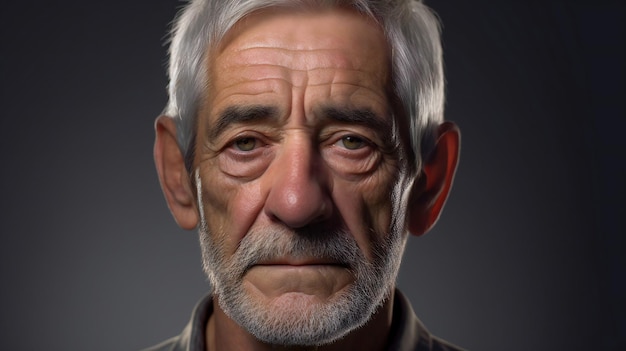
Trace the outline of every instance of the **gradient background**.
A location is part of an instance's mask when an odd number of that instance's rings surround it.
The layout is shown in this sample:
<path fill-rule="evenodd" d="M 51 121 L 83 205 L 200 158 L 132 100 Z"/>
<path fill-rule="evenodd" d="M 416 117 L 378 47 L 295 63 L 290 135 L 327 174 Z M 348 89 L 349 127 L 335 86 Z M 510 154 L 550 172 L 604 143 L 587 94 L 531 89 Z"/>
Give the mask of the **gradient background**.
<path fill-rule="evenodd" d="M 621 1 L 497 1 L 427 0 L 442 18 L 448 88 L 447 118 L 457 122 L 463 131 L 462 159 L 453 191 L 438 227 L 424 237 L 410 241 L 398 282 L 431 332 L 473 350 L 626 350 L 625 283 L 625 208 L 624 73 L 625 7 Z M 73 1 L 50 4 L 43 1 L 3 1 L 0 16 L 1 112 L 0 127 L 1 165 L 0 280 L 1 284 L 0 350 L 136 350 L 181 332 L 193 306 L 209 287 L 201 271 L 196 233 L 178 230 L 164 203 L 152 161 L 153 121 L 166 102 L 165 50 L 163 43 L 168 24 L 181 4 L 176 1 Z"/>

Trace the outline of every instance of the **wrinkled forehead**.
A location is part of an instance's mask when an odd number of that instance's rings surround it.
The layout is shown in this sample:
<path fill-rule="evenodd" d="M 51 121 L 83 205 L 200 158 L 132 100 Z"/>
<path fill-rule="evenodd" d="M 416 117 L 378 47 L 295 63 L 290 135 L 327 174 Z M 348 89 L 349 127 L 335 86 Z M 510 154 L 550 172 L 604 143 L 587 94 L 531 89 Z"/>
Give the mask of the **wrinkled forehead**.
<path fill-rule="evenodd" d="M 302 7 L 271 7 L 254 11 L 244 16 L 234 24 L 216 44 L 206 53 L 209 62 L 229 48 L 235 47 L 239 51 L 254 47 L 261 48 L 265 47 L 270 48 L 280 45 L 283 49 L 295 51 L 309 51 L 322 50 L 339 52 L 348 49 L 355 55 L 351 56 L 349 62 L 332 62 L 346 68 L 350 65 L 365 66 L 369 61 L 379 65 L 383 59 L 388 67 L 390 60 L 390 49 L 382 27 L 374 18 L 351 8 L 344 7 L 316 6 Z M 383 48 L 375 55 L 382 56 L 382 60 L 376 61 L 377 57 L 372 57 L 371 47 Z M 245 45 L 232 45 L 241 42 L 245 37 Z"/>
<path fill-rule="evenodd" d="M 308 90 L 306 110 L 313 105 L 323 103 L 341 105 L 346 109 L 354 104 L 376 110 L 382 117 L 388 114 L 389 62 L 388 46 L 382 30 L 376 22 L 355 11 L 343 9 L 303 10 L 282 8 L 255 12 L 241 20 L 226 36 L 208 64 L 210 93 L 205 106 L 211 116 L 225 105 L 244 102 L 269 103 L 273 99 L 281 99 L 290 97 L 292 92 L 284 89 L 289 85 L 298 91 Z"/>

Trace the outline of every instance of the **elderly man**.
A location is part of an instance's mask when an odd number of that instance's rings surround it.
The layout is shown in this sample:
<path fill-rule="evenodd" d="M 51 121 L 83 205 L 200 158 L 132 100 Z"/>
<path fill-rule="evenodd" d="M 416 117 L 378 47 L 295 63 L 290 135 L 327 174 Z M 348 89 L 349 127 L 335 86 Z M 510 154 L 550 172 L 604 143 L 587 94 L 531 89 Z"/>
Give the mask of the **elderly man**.
<path fill-rule="evenodd" d="M 431 12 L 420 2 L 408 0 L 193 0 L 183 9 L 175 25 L 171 45 L 169 104 L 156 123 L 155 161 L 166 200 L 177 223 L 184 229 L 199 228 L 205 270 L 213 291 L 196 306 L 191 322 L 181 334 L 150 350 L 449 350 L 459 349 L 429 334 L 417 319 L 407 299 L 394 286 L 408 234 L 422 235 L 436 222 L 452 183 L 459 153 L 459 131 L 451 122 L 443 122 L 444 85 L 438 24 Z"/>

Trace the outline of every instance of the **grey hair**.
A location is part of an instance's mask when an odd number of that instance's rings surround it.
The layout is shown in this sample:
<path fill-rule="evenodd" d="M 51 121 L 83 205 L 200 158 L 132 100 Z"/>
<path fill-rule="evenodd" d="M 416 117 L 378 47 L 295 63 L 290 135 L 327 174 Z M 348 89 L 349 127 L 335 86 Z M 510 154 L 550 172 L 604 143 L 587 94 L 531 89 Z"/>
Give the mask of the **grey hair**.
<path fill-rule="evenodd" d="M 171 33 L 169 72 L 169 99 L 164 114 L 176 120 L 178 144 L 185 156 L 187 168 L 191 169 L 195 140 L 197 115 L 200 103 L 210 92 L 209 80 L 206 62 L 208 53 L 239 20 L 255 11 L 270 7 L 327 7 L 331 6 L 351 7 L 377 21 L 383 29 L 391 48 L 393 93 L 402 106 L 394 111 L 395 118 L 407 118 L 410 132 L 410 149 L 406 157 L 415 159 L 409 165 L 413 171 L 420 171 L 422 159 L 427 157 L 434 144 L 436 127 L 443 121 L 444 99 L 444 81 L 439 21 L 433 12 L 419 0 L 190 0 L 177 17 Z M 395 121 L 397 129 L 407 125 L 407 120 Z"/>

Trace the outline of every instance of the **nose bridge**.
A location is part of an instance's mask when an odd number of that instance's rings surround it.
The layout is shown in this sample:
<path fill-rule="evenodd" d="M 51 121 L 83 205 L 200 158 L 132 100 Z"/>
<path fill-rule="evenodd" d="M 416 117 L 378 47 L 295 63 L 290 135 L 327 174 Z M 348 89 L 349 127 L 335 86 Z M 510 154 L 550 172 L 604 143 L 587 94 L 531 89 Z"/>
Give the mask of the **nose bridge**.
<path fill-rule="evenodd" d="M 270 189 L 265 206 L 265 211 L 272 219 L 282 222 L 290 227 L 298 228 L 328 218 L 332 212 L 332 206 L 330 198 L 329 179 L 321 157 L 311 138 L 304 133 L 297 133 L 297 135 L 286 141 L 281 151 L 274 162 Z"/>

